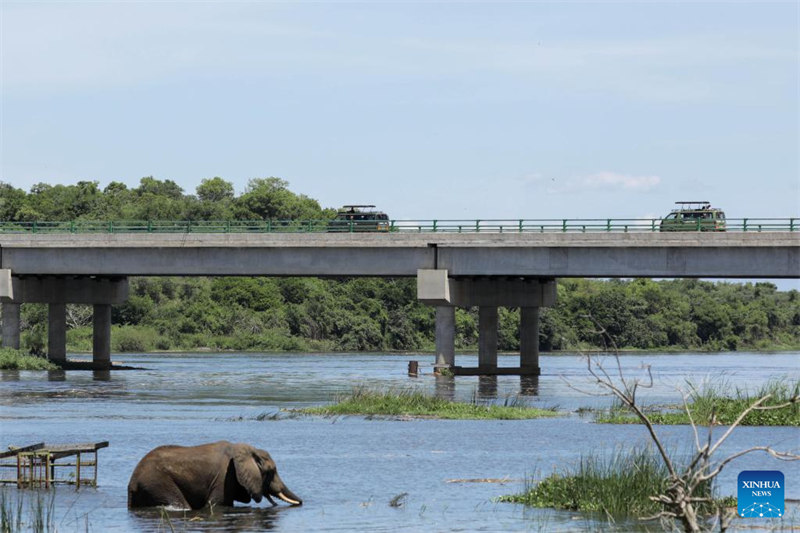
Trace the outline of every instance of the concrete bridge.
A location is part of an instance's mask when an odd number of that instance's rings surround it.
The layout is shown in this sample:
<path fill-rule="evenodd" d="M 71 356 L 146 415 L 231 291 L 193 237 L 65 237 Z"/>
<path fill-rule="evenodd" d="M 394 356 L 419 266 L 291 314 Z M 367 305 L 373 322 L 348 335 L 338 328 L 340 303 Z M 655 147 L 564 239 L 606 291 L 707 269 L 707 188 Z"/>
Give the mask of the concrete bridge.
<path fill-rule="evenodd" d="M 538 309 L 555 303 L 555 279 L 559 277 L 752 278 L 800 278 L 800 232 L 741 232 L 521 233 L 185 233 L 0 234 L 0 299 L 3 303 L 3 346 L 19 346 L 19 305 L 26 302 L 49 303 L 48 356 L 56 362 L 66 361 L 66 303 L 81 303 L 94 305 L 93 361 L 97 368 L 110 366 L 111 305 L 126 301 L 128 276 L 309 276 L 332 277 L 370 276 L 418 278 L 418 299 L 436 307 L 436 366 L 464 374 L 538 374 Z M 477 306 L 479 310 L 479 366 L 470 370 L 454 366 L 454 308 Z M 497 307 L 521 307 L 521 346 L 520 367 L 497 368 Z"/>

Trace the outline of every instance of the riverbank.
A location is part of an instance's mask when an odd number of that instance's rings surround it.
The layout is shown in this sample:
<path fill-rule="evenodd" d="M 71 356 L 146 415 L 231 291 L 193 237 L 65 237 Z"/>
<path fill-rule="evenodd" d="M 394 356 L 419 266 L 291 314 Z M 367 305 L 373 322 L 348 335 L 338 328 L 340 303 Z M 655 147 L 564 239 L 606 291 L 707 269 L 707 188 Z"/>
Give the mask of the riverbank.
<path fill-rule="evenodd" d="M 119 346 L 112 343 L 112 353 L 129 354 L 149 353 L 156 354 L 195 354 L 218 353 L 245 353 L 306 354 L 331 355 L 356 353 L 371 354 L 379 353 L 388 355 L 435 356 L 435 350 L 433 346 L 417 350 L 342 350 L 324 346 L 318 346 L 306 349 L 269 349 L 251 348 L 243 349 L 225 348 L 203 345 L 182 348 L 176 347 L 165 349 L 117 349 L 126 346 Z M 800 352 L 800 343 L 796 346 L 778 345 L 758 349 L 724 350 L 690 349 L 683 347 L 667 347 L 647 349 L 631 348 L 621 348 L 615 352 L 621 355 L 669 355 L 702 354 L 706 355 L 751 354 L 793 353 Z M 602 347 L 579 347 L 574 349 L 540 351 L 540 355 L 559 356 L 610 354 L 616 353 Z M 76 344 L 67 343 L 67 353 L 79 355 L 91 355 L 91 346 L 84 343 Z M 456 355 L 475 356 L 479 353 L 477 344 L 457 348 Z M 519 351 L 498 351 L 498 356 L 519 356 Z"/>
<path fill-rule="evenodd" d="M 265 354 L 273 354 L 283 356 L 294 356 L 313 355 L 323 357 L 337 357 L 355 355 L 386 357 L 406 357 L 410 360 L 419 360 L 421 369 L 424 373 L 426 361 L 433 361 L 434 356 L 433 352 L 397 350 L 380 352 L 368 351 L 357 352 L 349 351 L 317 350 L 301 351 L 212 349 L 207 347 L 199 347 L 192 349 L 181 350 L 175 349 L 143 351 L 126 351 L 112 350 L 112 360 L 119 361 L 121 355 L 123 360 L 144 354 L 169 357 L 177 355 L 181 356 L 186 355 L 211 356 L 223 354 L 243 354 L 255 357 Z M 18 350 L 0 360 L 0 370 L 42 370 L 69 369 L 91 369 L 91 349 L 75 350 L 68 348 L 68 364 L 62 367 L 54 366 L 41 367 L 42 362 L 49 363 L 43 356 L 31 356 L 23 350 Z M 729 351 L 709 352 L 681 349 L 664 351 L 631 349 L 618 351 L 622 357 L 638 356 L 679 357 L 699 355 L 723 358 L 740 356 L 746 358 L 755 355 L 778 355 L 783 354 L 798 355 L 799 350 L 773 350 L 733 352 Z M 579 351 L 543 351 L 539 356 L 560 359 L 583 355 L 612 354 L 598 349 L 594 351 L 585 350 Z M 460 350 L 456 353 L 459 358 L 477 358 L 477 351 Z M 519 357 L 517 352 L 499 352 L 501 359 Z M 136 369 L 142 367 L 125 365 L 124 369 Z M 124 368 L 115 364 L 115 370 Z M 23 357 L 28 362 L 22 363 Z"/>

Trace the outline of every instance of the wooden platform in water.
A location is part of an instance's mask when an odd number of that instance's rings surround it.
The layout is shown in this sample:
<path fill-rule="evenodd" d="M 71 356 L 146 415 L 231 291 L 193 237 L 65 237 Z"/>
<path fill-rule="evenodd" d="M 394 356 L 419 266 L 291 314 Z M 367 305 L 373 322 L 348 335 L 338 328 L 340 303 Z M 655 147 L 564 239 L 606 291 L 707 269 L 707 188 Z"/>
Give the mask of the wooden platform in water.
<path fill-rule="evenodd" d="M 83 484 L 95 486 L 97 482 L 98 450 L 109 446 L 108 440 L 99 442 L 59 444 L 36 443 L 23 446 L 9 446 L 7 450 L 0 452 L 0 469 L 15 469 L 16 478 L 0 477 L 0 483 L 12 483 L 21 488 L 39 486 L 48 487 L 52 484 L 73 484 L 79 487 Z M 91 473 L 91 477 L 82 477 L 87 471 Z M 89 459 L 81 457 L 88 454 L 94 454 Z M 69 466 L 75 469 L 68 471 Z"/>

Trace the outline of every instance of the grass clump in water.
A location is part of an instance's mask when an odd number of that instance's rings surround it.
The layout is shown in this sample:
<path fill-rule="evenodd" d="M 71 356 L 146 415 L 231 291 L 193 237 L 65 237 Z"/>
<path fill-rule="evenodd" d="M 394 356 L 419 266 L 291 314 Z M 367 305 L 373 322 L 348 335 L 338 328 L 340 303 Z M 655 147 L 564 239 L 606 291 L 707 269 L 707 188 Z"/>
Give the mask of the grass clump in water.
<path fill-rule="evenodd" d="M 6 348 L 0 348 L 0 370 L 55 370 L 59 367 L 43 357 L 30 355 L 21 350 Z"/>
<path fill-rule="evenodd" d="M 776 405 L 787 402 L 791 398 L 797 396 L 800 391 L 800 381 L 790 383 L 782 380 L 768 382 L 753 395 L 737 388 L 733 397 L 724 395 L 725 385 L 707 386 L 700 389 L 693 388 L 687 404 L 696 425 L 709 425 L 713 418 L 716 425 L 731 425 L 744 410 L 758 399 L 770 395 L 764 406 Z M 740 424 L 746 426 L 800 426 L 800 403 L 794 403 L 780 409 L 764 410 L 755 410 L 749 413 Z M 650 411 L 646 413 L 652 423 L 667 425 L 687 425 L 691 422 L 684 408 L 673 411 Z M 624 424 L 641 423 L 638 418 L 623 408 L 615 408 L 608 415 L 598 416 L 596 421 L 601 423 Z"/>
<path fill-rule="evenodd" d="M 662 510 L 660 504 L 651 500 L 650 496 L 664 493 L 669 484 L 669 472 L 661 459 L 648 449 L 636 448 L 625 452 L 619 449 L 608 458 L 589 455 L 582 458 L 574 473 L 554 473 L 537 483 L 528 479 L 524 493 L 502 496 L 497 501 L 523 504 L 527 506 L 602 513 L 607 516 L 618 517 L 639 517 L 655 515 Z M 710 482 L 698 492 L 698 496 L 711 497 L 711 486 Z M 703 505 L 726 505 L 730 502 L 726 499 Z"/>
<path fill-rule="evenodd" d="M 505 405 L 479 404 L 475 399 L 470 403 L 456 402 L 427 395 L 414 389 L 382 391 L 371 389 L 367 387 L 356 387 L 348 394 L 337 398 L 333 405 L 301 409 L 301 413 L 326 416 L 345 415 L 390 416 L 404 416 L 429 418 L 470 420 L 487 419 L 515 420 L 557 416 L 555 411 L 529 407 L 521 402 L 509 402 Z"/>

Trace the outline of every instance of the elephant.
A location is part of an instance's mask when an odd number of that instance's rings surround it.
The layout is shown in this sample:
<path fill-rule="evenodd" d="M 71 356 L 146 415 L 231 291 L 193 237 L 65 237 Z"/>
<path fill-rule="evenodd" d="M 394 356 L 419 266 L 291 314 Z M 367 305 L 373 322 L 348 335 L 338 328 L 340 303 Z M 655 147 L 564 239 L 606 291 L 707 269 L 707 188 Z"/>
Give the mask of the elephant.
<path fill-rule="evenodd" d="M 259 503 L 264 495 L 274 507 L 274 496 L 294 506 L 302 505 L 302 500 L 287 488 L 278 474 L 275 463 L 268 452 L 243 443 L 221 441 L 195 446 L 182 446 L 170 445 L 157 447 L 145 455 L 134 469 L 128 485 L 128 508 L 166 506 L 184 509 L 200 509 L 210 504 L 232 506 L 234 501 L 249 503 L 252 499 Z"/>

